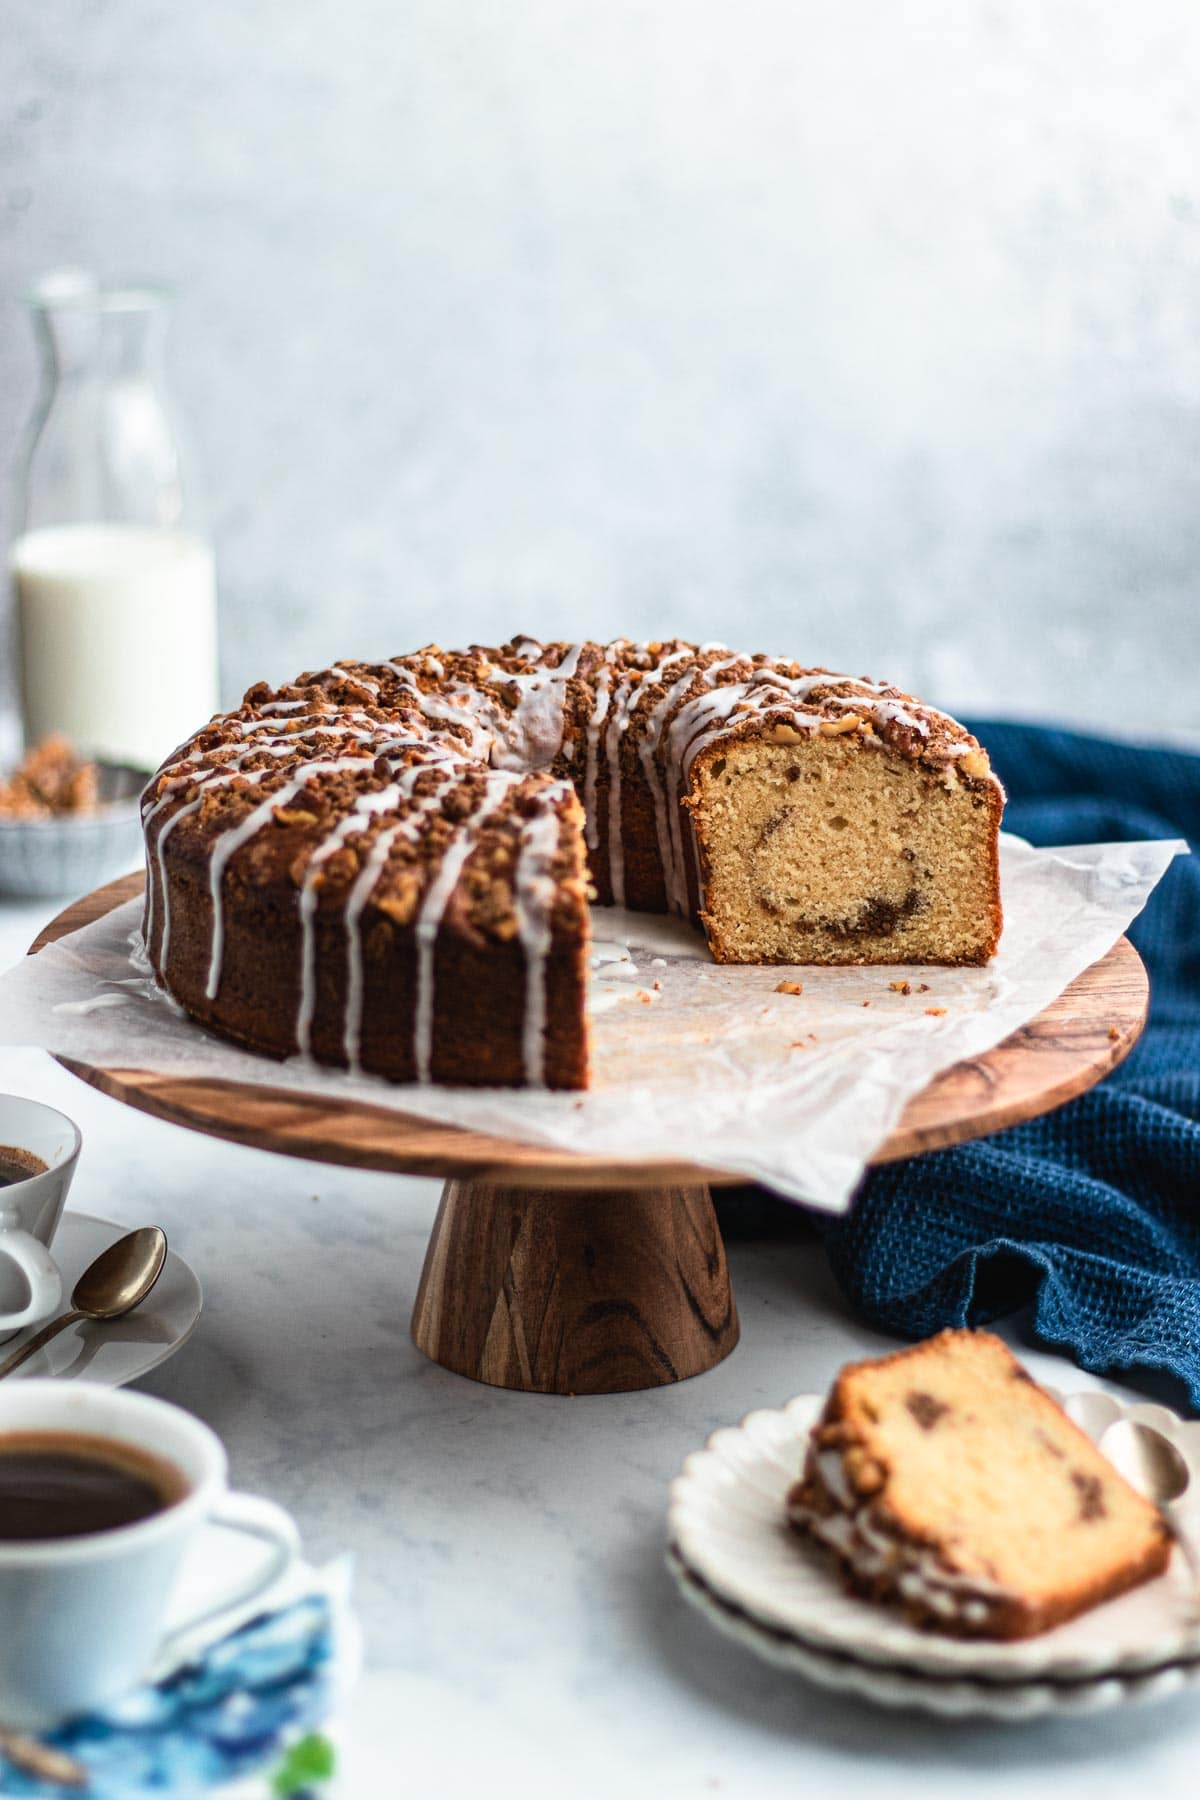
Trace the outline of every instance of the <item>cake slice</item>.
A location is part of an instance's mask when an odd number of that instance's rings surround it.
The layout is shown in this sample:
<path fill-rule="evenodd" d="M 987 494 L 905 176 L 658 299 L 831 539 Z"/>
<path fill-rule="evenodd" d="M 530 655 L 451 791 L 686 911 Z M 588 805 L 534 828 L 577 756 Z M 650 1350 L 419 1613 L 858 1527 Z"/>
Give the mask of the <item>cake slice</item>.
<path fill-rule="evenodd" d="M 1165 1571 L 1173 1542 L 1161 1513 L 1131 1487 L 1054 1401 L 1036 1385 L 1002 1342 L 987 1332 L 947 1331 L 908 1350 L 843 1368 L 811 1436 L 803 1476 L 788 1494 L 790 1523 L 832 1552 L 851 1591 L 900 1604 L 913 1622 L 957 1636 L 1014 1639 L 1036 1635 Z"/>

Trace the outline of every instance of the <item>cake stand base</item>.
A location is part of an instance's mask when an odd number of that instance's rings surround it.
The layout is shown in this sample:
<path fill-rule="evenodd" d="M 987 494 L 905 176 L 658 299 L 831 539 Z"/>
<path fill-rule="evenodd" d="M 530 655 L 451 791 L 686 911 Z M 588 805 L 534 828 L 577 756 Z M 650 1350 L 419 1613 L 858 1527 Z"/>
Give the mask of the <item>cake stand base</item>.
<path fill-rule="evenodd" d="M 725 1254 L 709 1190 L 702 1185 L 598 1192 L 499 1187 L 466 1180 L 445 1184 L 411 1319 L 413 1341 L 425 1355 L 456 1373 L 499 1387 L 568 1395 L 613 1393 L 668 1384 L 712 1368 L 734 1349 L 740 1333 Z"/>

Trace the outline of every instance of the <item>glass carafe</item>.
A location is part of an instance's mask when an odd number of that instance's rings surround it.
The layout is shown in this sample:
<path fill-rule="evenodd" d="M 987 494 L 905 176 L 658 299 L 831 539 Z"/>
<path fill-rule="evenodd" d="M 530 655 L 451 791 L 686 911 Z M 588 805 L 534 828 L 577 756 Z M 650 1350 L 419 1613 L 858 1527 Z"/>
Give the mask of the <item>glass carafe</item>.
<path fill-rule="evenodd" d="M 143 288 L 105 290 L 88 276 L 49 277 L 30 298 L 43 358 L 43 389 L 18 475 L 17 528 L 9 557 L 16 603 L 22 711 L 27 742 L 59 730 L 87 755 L 151 770 L 217 706 L 217 645 L 214 565 L 166 397 L 163 356 L 168 299 L 161 291 Z"/>

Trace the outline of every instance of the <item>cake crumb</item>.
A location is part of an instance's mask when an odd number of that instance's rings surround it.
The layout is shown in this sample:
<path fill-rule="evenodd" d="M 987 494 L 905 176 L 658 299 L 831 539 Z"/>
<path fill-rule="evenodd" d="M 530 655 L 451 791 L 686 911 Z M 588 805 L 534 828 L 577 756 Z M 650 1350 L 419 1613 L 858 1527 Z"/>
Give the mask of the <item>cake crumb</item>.
<path fill-rule="evenodd" d="M 891 990 L 906 995 L 912 994 L 912 984 L 906 980 L 899 981 L 894 981 L 889 984 Z"/>
<path fill-rule="evenodd" d="M 947 1010 L 945 1007 L 928 1007 L 924 1009 L 927 1016 L 940 1017 L 945 1015 Z"/>
<path fill-rule="evenodd" d="M 868 1007 L 872 1004 L 869 1000 L 864 1000 L 862 1003 L 863 1008 Z"/>
<path fill-rule="evenodd" d="M 799 995 L 803 993 L 803 984 L 792 981 L 780 981 L 773 991 L 779 994 Z"/>
<path fill-rule="evenodd" d="M 661 991 L 661 980 L 655 979 L 652 984 L 652 988 L 655 993 Z"/>
<path fill-rule="evenodd" d="M 929 992 L 930 990 L 929 984 L 923 982 L 918 985 L 917 991 L 922 993 Z"/>
<path fill-rule="evenodd" d="M 1114 1024 L 1108 1028 L 1108 1037 L 1110 1041 L 1118 1041 L 1121 1035 L 1118 1027 Z"/>
<path fill-rule="evenodd" d="M 635 994 L 635 999 L 642 1004 L 651 1004 L 653 999 L 653 994 L 645 989 L 638 989 Z"/>

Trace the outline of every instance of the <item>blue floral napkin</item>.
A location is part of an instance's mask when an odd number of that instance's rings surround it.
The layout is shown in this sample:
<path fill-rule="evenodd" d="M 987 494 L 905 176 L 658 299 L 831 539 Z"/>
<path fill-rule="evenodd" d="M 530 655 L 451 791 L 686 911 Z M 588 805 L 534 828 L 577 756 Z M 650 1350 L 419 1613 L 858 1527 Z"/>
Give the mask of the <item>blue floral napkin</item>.
<path fill-rule="evenodd" d="M 252 1776 L 260 1778 L 257 1791 L 286 1800 L 314 1800 L 328 1794 L 335 1761 L 333 1745 L 322 1729 L 345 1681 L 348 1565 L 335 1564 L 309 1584 L 309 1590 L 279 1609 L 262 1614 L 200 1652 L 157 1683 L 139 1689 L 103 1711 L 78 1719 L 39 1740 L 17 1740 L 0 1759 L 0 1794 L 48 1800 L 135 1800 L 207 1794 Z M 68 1759 L 56 1779 L 55 1756 Z"/>

